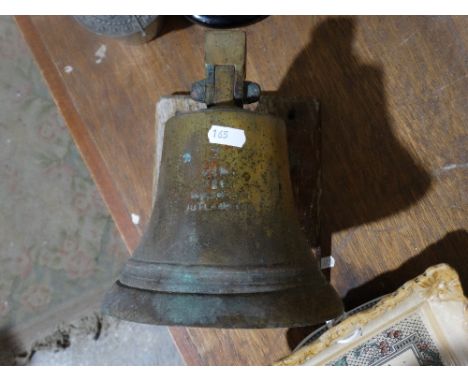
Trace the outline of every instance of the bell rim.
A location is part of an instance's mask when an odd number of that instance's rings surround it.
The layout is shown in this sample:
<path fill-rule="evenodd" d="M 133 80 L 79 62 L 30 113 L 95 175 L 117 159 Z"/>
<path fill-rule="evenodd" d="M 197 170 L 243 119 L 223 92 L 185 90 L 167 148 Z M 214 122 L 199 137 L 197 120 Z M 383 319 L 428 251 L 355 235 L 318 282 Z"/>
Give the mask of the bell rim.
<path fill-rule="evenodd" d="M 290 328 L 316 325 L 337 317 L 344 312 L 343 304 L 337 293 L 331 285 L 325 283 L 320 287 L 298 287 L 280 291 L 246 294 L 222 294 L 218 295 L 208 294 L 158 292 L 133 288 L 122 284 L 118 280 L 105 295 L 101 307 L 102 313 L 122 320 L 145 324 L 168 326 L 180 326 L 214 328 L 231 328 L 248 329 L 271 328 Z"/>

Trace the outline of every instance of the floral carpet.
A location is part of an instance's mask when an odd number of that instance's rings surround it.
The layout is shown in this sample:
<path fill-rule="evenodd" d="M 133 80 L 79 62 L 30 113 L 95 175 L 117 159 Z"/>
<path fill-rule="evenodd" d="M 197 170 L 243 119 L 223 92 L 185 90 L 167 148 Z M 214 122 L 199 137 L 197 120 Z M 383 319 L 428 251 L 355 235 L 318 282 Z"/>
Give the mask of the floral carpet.
<path fill-rule="evenodd" d="M 86 306 L 86 301 L 109 287 L 117 277 L 123 262 L 128 256 L 127 251 L 51 97 L 38 69 L 12 17 L 2 16 L 0 20 L 0 332 L 6 331 L 16 333 L 33 328 L 40 323 L 53 325 L 51 317 L 62 318 L 78 313 L 78 307 Z"/>

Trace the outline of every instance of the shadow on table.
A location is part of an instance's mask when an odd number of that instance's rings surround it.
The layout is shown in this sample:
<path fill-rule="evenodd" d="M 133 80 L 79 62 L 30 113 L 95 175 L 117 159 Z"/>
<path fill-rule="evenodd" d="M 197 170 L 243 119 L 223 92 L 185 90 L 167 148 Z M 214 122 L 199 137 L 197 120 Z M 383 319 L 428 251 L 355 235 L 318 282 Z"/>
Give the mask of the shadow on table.
<path fill-rule="evenodd" d="M 384 273 L 370 281 L 360 286 L 349 291 L 344 299 L 345 306 L 349 308 L 358 306 L 376 297 L 391 293 L 407 281 L 421 274 L 429 267 L 441 263 L 446 263 L 456 270 L 459 274 L 461 283 L 466 294 L 468 287 L 468 268 L 466 267 L 468 242 L 468 232 L 462 229 L 447 234 L 440 240 L 429 246 L 424 250 L 401 265 L 398 269 Z"/>
<path fill-rule="evenodd" d="M 429 189 L 431 182 L 428 172 L 413 159 L 410 154 L 399 142 L 393 133 L 391 121 L 387 108 L 383 78 L 383 69 L 377 65 L 362 63 L 352 50 L 355 31 L 355 20 L 349 17 L 332 17 L 324 20 L 312 31 L 310 42 L 295 60 L 284 79 L 277 93 L 282 97 L 315 97 L 320 101 L 322 138 L 322 177 L 321 228 L 320 243 L 323 257 L 331 254 L 331 238 L 334 233 L 393 215 L 415 204 Z M 300 189 L 295 195 L 302 225 L 307 233 L 307 215 L 302 208 L 314 203 L 313 196 L 309 189 Z M 291 329 L 288 334 L 289 343 L 292 348 L 310 331 L 311 327 L 300 329 Z M 380 295 L 381 291 L 370 289 L 365 293 L 362 288 L 363 298 L 348 298 L 348 302 L 359 303 Z M 391 285 L 398 286 L 404 277 L 397 277 Z M 301 162 L 313 159 L 304 157 Z"/>
<path fill-rule="evenodd" d="M 431 266 L 443 263 L 448 264 L 458 272 L 462 286 L 466 295 L 468 288 L 468 270 L 466 266 L 466 251 L 468 247 L 468 231 L 461 229 L 447 234 L 440 240 L 432 244 L 417 255 L 413 257 L 401 265 L 398 269 L 384 273 L 370 281 L 360 286 L 349 291 L 344 299 L 345 305 L 348 310 L 361 305 L 377 297 L 393 292 L 406 282 L 418 276 Z M 288 344 L 292 350 L 310 333 L 316 328 L 322 325 L 317 326 L 297 329 L 290 329 L 287 334 Z"/>

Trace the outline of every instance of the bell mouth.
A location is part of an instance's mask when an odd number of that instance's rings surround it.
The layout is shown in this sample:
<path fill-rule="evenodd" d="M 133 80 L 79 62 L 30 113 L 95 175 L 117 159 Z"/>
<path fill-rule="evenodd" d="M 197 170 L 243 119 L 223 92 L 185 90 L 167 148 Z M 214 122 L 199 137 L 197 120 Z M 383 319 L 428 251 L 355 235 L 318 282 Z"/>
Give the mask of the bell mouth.
<path fill-rule="evenodd" d="M 170 293 L 138 289 L 126 286 L 117 281 L 105 296 L 102 306 L 103 313 L 123 320 L 156 325 L 205 327 L 222 328 L 246 328 L 301 327 L 315 325 L 337 317 L 343 313 L 343 305 L 335 290 L 327 282 L 320 287 L 301 286 L 285 290 L 261 293 L 223 294 Z"/>

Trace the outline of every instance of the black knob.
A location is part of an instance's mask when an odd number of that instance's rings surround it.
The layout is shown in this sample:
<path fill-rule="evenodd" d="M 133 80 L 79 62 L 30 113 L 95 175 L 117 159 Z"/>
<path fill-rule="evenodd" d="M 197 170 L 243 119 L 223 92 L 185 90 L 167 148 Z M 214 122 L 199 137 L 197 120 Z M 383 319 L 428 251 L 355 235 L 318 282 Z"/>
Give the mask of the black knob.
<path fill-rule="evenodd" d="M 222 16 L 212 15 L 205 16 L 197 15 L 189 15 L 191 16 L 186 16 L 189 20 L 195 23 L 202 25 L 206 27 L 215 28 L 234 28 L 244 26 L 259 21 L 268 16 L 261 16 L 239 15 Z"/>

